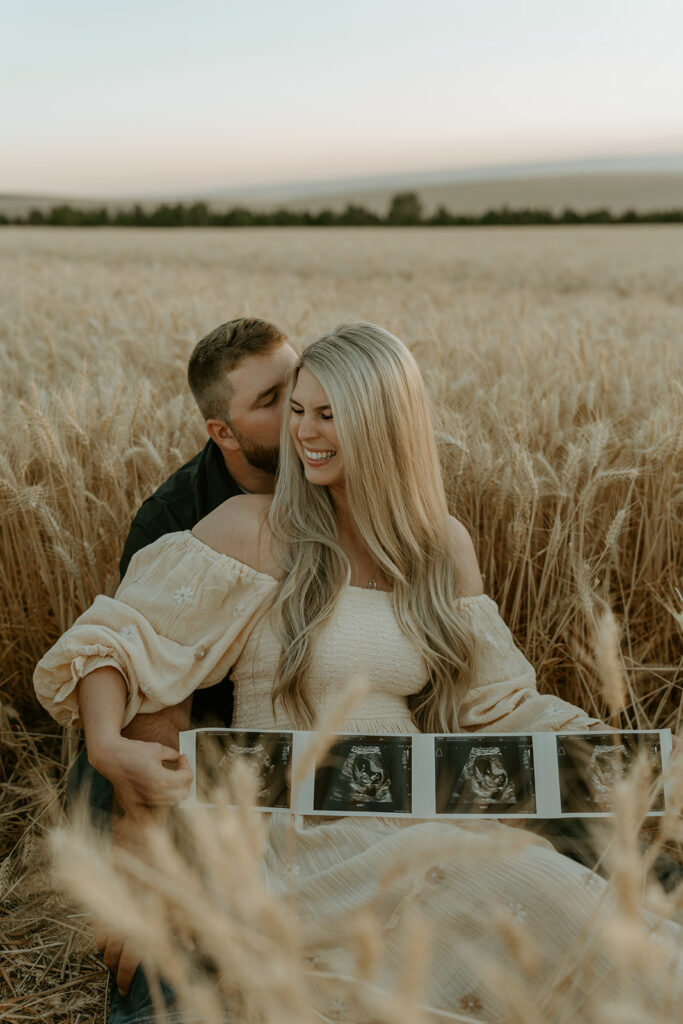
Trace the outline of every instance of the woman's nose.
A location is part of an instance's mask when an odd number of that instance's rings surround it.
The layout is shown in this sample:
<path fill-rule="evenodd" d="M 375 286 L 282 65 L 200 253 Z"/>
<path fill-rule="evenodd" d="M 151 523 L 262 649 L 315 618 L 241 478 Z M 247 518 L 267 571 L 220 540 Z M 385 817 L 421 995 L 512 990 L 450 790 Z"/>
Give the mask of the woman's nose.
<path fill-rule="evenodd" d="M 298 436 L 300 441 L 310 440 L 317 436 L 315 421 L 312 417 L 308 417 L 304 415 L 299 422 L 298 431 Z"/>

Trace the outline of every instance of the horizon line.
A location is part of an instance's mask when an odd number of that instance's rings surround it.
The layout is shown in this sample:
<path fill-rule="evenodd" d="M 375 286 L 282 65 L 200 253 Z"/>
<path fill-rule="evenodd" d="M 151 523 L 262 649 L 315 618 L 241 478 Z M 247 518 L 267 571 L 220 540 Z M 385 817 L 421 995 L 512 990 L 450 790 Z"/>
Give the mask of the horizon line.
<path fill-rule="evenodd" d="M 44 191 L 36 192 L 0 191 L 0 199 L 73 200 L 81 202 L 139 201 L 202 198 L 258 197 L 273 192 L 281 192 L 283 200 L 317 196 L 360 189 L 381 191 L 393 187 L 417 190 L 421 187 L 491 181 L 520 178 L 548 178 L 571 172 L 577 175 L 642 173 L 651 174 L 670 174 L 683 173 L 683 149 L 656 153 L 591 156 L 561 160 L 547 160 L 471 165 L 421 170 L 352 175 L 344 178 L 280 179 L 267 184 L 179 186 L 174 189 L 149 190 L 82 196 L 73 193 Z"/>

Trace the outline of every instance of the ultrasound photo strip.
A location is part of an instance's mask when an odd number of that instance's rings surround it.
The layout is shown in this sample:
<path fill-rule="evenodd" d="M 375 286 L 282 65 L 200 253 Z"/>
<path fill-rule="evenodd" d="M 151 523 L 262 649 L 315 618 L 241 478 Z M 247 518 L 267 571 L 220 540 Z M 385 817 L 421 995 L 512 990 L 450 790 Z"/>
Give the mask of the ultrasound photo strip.
<path fill-rule="evenodd" d="M 672 751 L 671 730 L 573 733 L 478 733 L 447 735 L 346 734 L 337 736 L 324 757 L 313 763 L 295 792 L 291 787 L 291 775 L 296 766 L 307 762 L 306 747 L 316 738 L 308 731 L 205 729 L 180 733 L 180 750 L 187 755 L 194 775 L 191 794 L 184 805 L 212 802 L 216 786 L 229 783 L 232 767 L 240 757 L 255 774 L 255 803 L 263 812 L 286 811 L 314 816 L 374 816 L 448 819 L 499 818 L 607 817 L 612 813 L 611 792 L 615 782 L 627 772 L 638 752 L 648 760 L 654 782 L 661 781 Z M 652 814 L 663 814 L 667 791 L 660 786 L 653 799 Z"/>

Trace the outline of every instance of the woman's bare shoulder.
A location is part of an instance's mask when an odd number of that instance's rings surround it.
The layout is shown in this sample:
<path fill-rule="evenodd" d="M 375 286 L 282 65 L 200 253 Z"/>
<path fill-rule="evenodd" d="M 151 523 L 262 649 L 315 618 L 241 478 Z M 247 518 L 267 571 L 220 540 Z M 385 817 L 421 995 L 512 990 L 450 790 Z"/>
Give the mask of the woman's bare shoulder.
<path fill-rule="evenodd" d="M 216 551 L 234 558 L 261 572 L 272 574 L 271 536 L 267 520 L 272 499 L 272 495 L 244 494 L 229 499 L 197 523 L 192 532 L 195 537 Z"/>
<path fill-rule="evenodd" d="M 461 596 L 478 596 L 484 593 L 483 589 L 481 572 L 472 540 L 469 531 L 456 517 L 450 516 L 449 523 L 458 572 Z"/>

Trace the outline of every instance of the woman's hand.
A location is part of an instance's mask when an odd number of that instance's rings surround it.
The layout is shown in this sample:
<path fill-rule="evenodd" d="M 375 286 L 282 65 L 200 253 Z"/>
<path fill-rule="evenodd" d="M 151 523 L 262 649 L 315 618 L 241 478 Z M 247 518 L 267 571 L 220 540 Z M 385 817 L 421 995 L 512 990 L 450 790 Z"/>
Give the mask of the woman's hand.
<path fill-rule="evenodd" d="M 141 804 L 149 806 L 171 806 L 188 797 L 193 776 L 186 756 L 173 748 L 160 743 L 127 739 L 119 735 L 93 747 L 88 746 L 88 758 L 93 767 L 112 783 L 120 803 L 124 808 L 130 805 Z"/>

